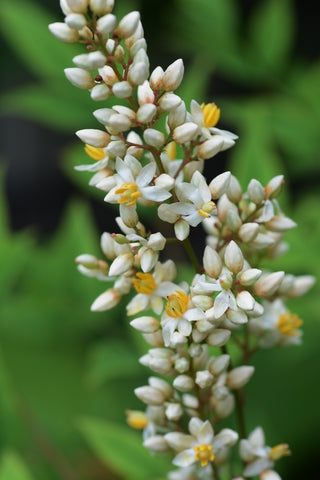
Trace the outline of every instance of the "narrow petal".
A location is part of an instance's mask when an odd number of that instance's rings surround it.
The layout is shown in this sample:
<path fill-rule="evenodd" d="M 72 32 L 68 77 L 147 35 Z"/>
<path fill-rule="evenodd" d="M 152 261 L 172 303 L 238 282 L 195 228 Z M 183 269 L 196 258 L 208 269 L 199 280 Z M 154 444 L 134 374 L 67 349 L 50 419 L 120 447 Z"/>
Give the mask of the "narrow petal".
<path fill-rule="evenodd" d="M 176 456 L 173 460 L 172 463 L 177 466 L 182 467 L 186 467 L 191 465 L 196 462 L 195 457 L 195 453 L 193 449 L 192 448 L 183 451 Z"/>
<path fill-rule="evenodd" d="M 150 163 L 148 164 L 142 168 L 140 172 L 136 178 L 136 182 L 140 188 L 147 186 L 150 183 L 154 176 L 156 171 L 156 164 L 154 163 Z"/>

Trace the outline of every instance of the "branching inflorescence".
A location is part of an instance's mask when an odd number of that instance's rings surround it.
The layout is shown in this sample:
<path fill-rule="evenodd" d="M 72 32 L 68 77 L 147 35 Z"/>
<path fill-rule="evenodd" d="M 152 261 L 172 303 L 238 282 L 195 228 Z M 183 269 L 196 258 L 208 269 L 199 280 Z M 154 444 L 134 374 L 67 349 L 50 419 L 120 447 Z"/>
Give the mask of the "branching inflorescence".
<path fill-rule="evenodd" d="M 52 33 L 63 42 L 83 44 L 87 52 L 73 58 L 76 67 L 64 70 L 68 80 L 75 86 L 89 91 L 93 101 L 104 101 L 114 96 L 121 104 L 95 110 L 94 115 L 104 128 L 79 130 L 76 135 L 85 143 L 85 151 L 94 162 L 76 168 L 94 173 L 89 184 L 107 193 L 104 201 L 119 205 L 118 227 L 121 233 L 103 233 L 100 244 L 105 257 L 103 261 L 88 253 L 76 258 L 79 270 L 86 275 L 113 282 L 113 286 L 98 297 L 92 304 L 92 311 L 102 311 L 114 308 L 129 292 L 134 293 L 127 305 L 127 314 L 135 317 L 129 324 L 141 333 L 151 348 L 139 361 L 154 372 L 146 385 L 136 389 L 135 394 L 146 406 L 146 412 L 128 411 L 128 424 L 142 430 L 144 446 L 153 452 L 171 452 L 176 470 L 168 474 L 171 480 L 219 479 L 221 467 L 230 461 L 230 451 L 238 443 L 239 457 L 237 479 L 257 476 L 262 480 L 276 480 L 281 477 L 273 470 L 276 460 L 291 453 L 287 444 L 266 447 L 262 428 L 258 427 L 247 436 L 243 407 L 243 389 L 255 369 L 247 362 L 259 348 L 300 343 L 302 321 L 286 309 L 285 300 L 304 294 L 313 283 L 313 277 L 289 275 L 282 271 L 273 272 L 261 268 L 262 263 L 283 253 L 287 246 L 282 240 L 284 232 L 295 227 L 295 223 L 282 212 L 277 201 L 283 182 L 283 175 L 275 177 L 265 186 L 253 178 L 244 192 L 231 172 L 223 172 L 208 183 L 203 174 L 205 161 L 236 144 L 237 135 L 215 128 L 221 113 L 214 103 L 201 105 L 193 100 L 188 111 L 182 99 L 175 92 L 183 78 L 184 68 L 181 58 L 163 70 L 159 65 L 150 74 L 147 47 L 138 11 L 133 11 L 118 21 L 113 12 L 114 0 L 60 0 L 65 20 L 48 26 Z M 160 232 L 151 233 L 138 219 L 143 209 L 154 206 L 160 228 L 163 221 L 172 224 L 172 241 L 185 250 L 195 271 L 189 283 L 176 281 L 177 266 L 173 260 L 158 261 L 169 239 Z M 207 241 L 200 263 L 189 238 L 190 229 L 201 224 L 207 233 Z M 238 415 L 239 432 L 227 428 L 219 429 L 219 422 L 234 412 Z M 237 365 L 228 352 L 230 344 L 238 348 Z"/>

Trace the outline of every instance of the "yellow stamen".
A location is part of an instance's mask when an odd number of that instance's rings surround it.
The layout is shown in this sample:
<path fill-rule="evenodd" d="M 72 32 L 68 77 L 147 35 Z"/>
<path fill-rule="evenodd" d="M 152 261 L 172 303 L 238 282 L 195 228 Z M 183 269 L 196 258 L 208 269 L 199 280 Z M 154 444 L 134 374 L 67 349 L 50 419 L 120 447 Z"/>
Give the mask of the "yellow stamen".
<path fill-rule="evenodd" d="M 167 297 L 167 303 L 165 309 L 167 314 L 171 317 L 176 318 L 180 318 L 184 314 L 187 309 L 188 303 L 188 296 L 182 291 L 180 291 L 176 290 L 175 292 Z"/>
<path fill-rule="evenodd" d="M 285 456 L 287 456 L 291 455 L 291 452 L 288 444 L 281 444 L 274 446 L 269 452 L 269 458 L 274 461 L 275 461 Z"/>
<path fill-rule="evenodd" d="M 175 160 L 176 158 L 176 143 L 173 141 L 166 146 L 165 150 L 166 154 L 170 160 Z"/>
<path fill-rule="evenodd" d="M 152 274 L 148 273 L 137 272 L 136 277 L 132 281 L 134 287 L 137 292 L 137 293 L 148 294 L 148 295 L 152 293 L 156 288 L 156 284 Z"/>
<path fill-rule="evenodd" d="M 92 145 L 85 144 L 85 145 L 84 149 L 88 156 L 97 161 L 101 160 L 106 157 L 106 155 L 103 148 L 99 148 L 91 146 Z"/>
<path fill-rule="evenodd" d="M 203 467 L 207 466 L 209 462 L 213 462 L 215 458 L 215 456 L 213 452 L 213 445 L 202 444 L 197 446 L 193 447 L 193 449 L 195 452 L 195 457 L 196 461 L 200 461 L 201 466 Z"/>
<path fill-rule="evenodd" d="M 206 218 L 209 218 L 212 211 L 216 209 L 216 206 L 214 202 L 212 201 L 210 201 L 208 202 L 202 206 L 202 208 L 198 210 L 198 213 L 202 216 Z"/>
<path fill-rule="evenodd" d="M 279 316 L 277 324 L 277 327 L 281 334 L 291 337 L 296 336 L 299 334 L 299 328 L 302 324 L 303 323 L 301 319 L 295 314 L 290 313 L 292 312 L 286 311 Z"/>
<path fill-rule="evenodd" d="M 140 192 L 138 187 L 137 184 L 133 183 L 124 183 L 114 192 L 118 195 L 120 195 L 120 199 L 119 197 L 118 202 L 120 204 L 126 204 L 126 206 L 132 206 L 136 204 L 137 199 L 141 196 L 141 192 Z"/>
<path fill-rule="evenodd" d="M 139 430 L 141 430 L 145 428 L 149 422 L 147 417 L 145 413 L 140 411 L 136 411 L 128 410 L 126 411 L 127 421 L 128 425 L 133 428 Z"/>
<path fill-rule="evenodd" d="M 214 102 L 207 104 L 201 103 L 201 108 L 203 112 L 204 120 L 204 126 L 208 128 L 214 127 L 218 122 L 220 117 L 220 110 L 216 105 Z"/>

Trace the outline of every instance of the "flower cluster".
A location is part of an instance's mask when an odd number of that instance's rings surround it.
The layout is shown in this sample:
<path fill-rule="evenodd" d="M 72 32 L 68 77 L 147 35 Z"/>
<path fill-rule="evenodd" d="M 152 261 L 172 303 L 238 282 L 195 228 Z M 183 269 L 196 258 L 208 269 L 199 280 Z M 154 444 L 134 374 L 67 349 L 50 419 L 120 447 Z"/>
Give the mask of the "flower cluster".
<path fill-rule="evenodd" d="M 272 470 L 276 460 L 290 453 L 285 443 L 272 448 L 264 446 L 264 435 L 260 426 L 247 437 L 242 424 L 237 432 L 227 428 L 219 429 L 219 421 L 242 409 L 242 390 L 255 371 L 248 361 L 258 348 L 300 343 L 302 321 L 285 307 L 286 299 L 304 294 L 314 282 L 311 276 L 294 277 L 282 271 L 272 272 L 261 267 L 262 261 L 282 254 L 287 249 L 282 237 L 285 232 L 295 227 L 295 223 L 283 213 L 277 201 L 284 181 L 280 174 L 264 186 L 253 178 L 244 191 L 232 172 L 224 172 L 208 182 L 203 174 L 205 161 L 235 144 L 237 136 L 216 127 L 221 113 L 214 103 L 200 104 L 193 100 L 188 108 L 176 92 L 183 78 L 184 70 L 182 59 L 177 60 L 164 69 L 158 66 L 151 73 L 143 29 L 138 11 L 130 12 L 119 21 L 113 13 L 114 0 L 60 0 L 65 22 L 52 23 L 48 28 L 61 41 L 83 43 L 87 52 L 73 58 L 75 67 L 64 70 L 68 80 L 77 87 L 88 91 L 94 101 L 113 100 L 112 105 L 95 110 L 93 114 L 102 127 L 98 129 L 84 129 L 77 132 L 91 161 L 76 168 L 92 172 L 91 185 L 105 192 L 105 201 L 119 206 L 118 233 L 103 233 L 101 240 L 103 260 L 87 253 L 77 257 L 76 262 L 81 273 L 113 284 L 92 303 L 92 311 L 110 310 L 130 293 L 127 309 L 128 316 L 133 316 L 130 325 L 141 333 L 151 348 L 139 361 L 153 372 L 146 385 L 136 388 L 135 394 L 146 406 L 146 412 L 128 411 L 128 424 L 143 431 L 144 446 L 153 452 L 171 452 L 176 470 L 169 474 L 170 480 L 219 479 L 219 468 L 229 460 L 229 451 L 239 440 L 239 454 L 244 466 L 237 479 L 259 475 L 261 480 L 275 480 L 281 477 Z M 151 233 L 141 220 L 145 207 L 153 208 L 160 229 L 164 222 L 172 225 L 171 241 L 185 249 L 195 270 L 189 282 L 179 280 L 176 263 L 161 256 L 168 240 L 160 231 Z M 207 234 L 206 245 L 199 261 L 189 239 L 190 230 L 201 224 Z M 228 343 L 236 345 L 242 354 L 236 366 L 228 351 Z"/>

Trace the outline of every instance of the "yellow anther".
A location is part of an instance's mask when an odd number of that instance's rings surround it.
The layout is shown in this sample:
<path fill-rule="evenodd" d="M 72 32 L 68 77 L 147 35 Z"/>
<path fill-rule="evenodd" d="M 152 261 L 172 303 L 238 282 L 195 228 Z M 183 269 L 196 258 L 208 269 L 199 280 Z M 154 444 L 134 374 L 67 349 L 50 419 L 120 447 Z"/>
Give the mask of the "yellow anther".
<path fill-rule="evenodd" d="M 295 314 L 290 313 L 292 312 L 286 311 L 280 315 L 278 319 L 277 326 L 278 330 L 284 335 L 291 337 L 296 336 L 299 334 L 299 328 L 302 324 L 303 323 L 301 319 Z"/>
<path fill-rule="evenodd" d="M 291 452 L 288 444 L 281 444 L 274 446 L 269 452 L 269 458 L 274 461 L 275 461 L 285 456 L 287 456 L 291 455 Z"/>
<path fill-rule="evenodd" d="M 170 160 L 175 160 L 176 158 L 177 153 L 176 150 L 176 143 L 173 141 L 166 146 L 165 150 L 166 154 Z"/>
<path fill-rule="evenodd" d="M 188 298 L 187 294 L 182 291 L 176 290 L 175 292 L 167 297 L 167 303 L 165 309 L 166 313 L 171 317 L 176 318 L 180 318 L 184 314 L 187 309 L 188 303 Z"/>
<path fill-rule="evenodd" d="M 203 112 L 204 120 L 204 126 L 209 128 L 213 127 L 218 123 L 220 116 L 220 110 L 216 105 L 215 103 L 211 103 L 207 104 L 201 103 L 201 108 Z"/>
<path fill-rule="evenodd" d="M 215 458 L 215 456 L 213 452 L 213 445 L 202 444 L 197 446 L 193 447 L 193 449 L 195 452 L 195 457 L 196 461 L 199 461 L 202 467 L 203 467 L 207 466 L 209 462 L 213 462 Z"/>
<path fill-rule="evenodd" d="M 91 146 L 92 145 L 85 144 L 85 145 L 84 149 L 88 156 L 97 161 L 101 160 L 106 157 L 106 155 L 103 148 L 99 148 Z"/>
<path fill-rule="evenodd" d="M 145 413 L 140 411 L 136 411 L 128 410 L 126 411 L 127 421 L 127 422 L 129 426 L 135 429 L 140 430 L 144 429 L 147 425 L 149 421 Z"/>
<path fill-rule="evenodd" d="M 136 204 L 137 199 L 141 196 L 141 192 L 140 192 L 137 184 L 133 183 L 124 183 L 114 192 L 118 195 L 120 195 L 120 199 L 119 197 L 118 202 L 120 204 L 126 204 L 126 206 L 132 206 Z"/>
<path fill-rule="evenodd" d="M 148 294 L 148 295 L 152 293 L 156 288 L 156 284 L 152 274 L 148 273 L 137 272 L 136 277 L 132 281 L 134 287 L 137 292 L 137 293 Z"/>
<path fill-rule="evenodd" d="M 216 206 L 214 202 L 212 201 L 210 201 L 203 205 L 201 209 L 198 210 L 198 213 L 205 218 L 209 218 L 212 211 L 216 209 Z"/>

